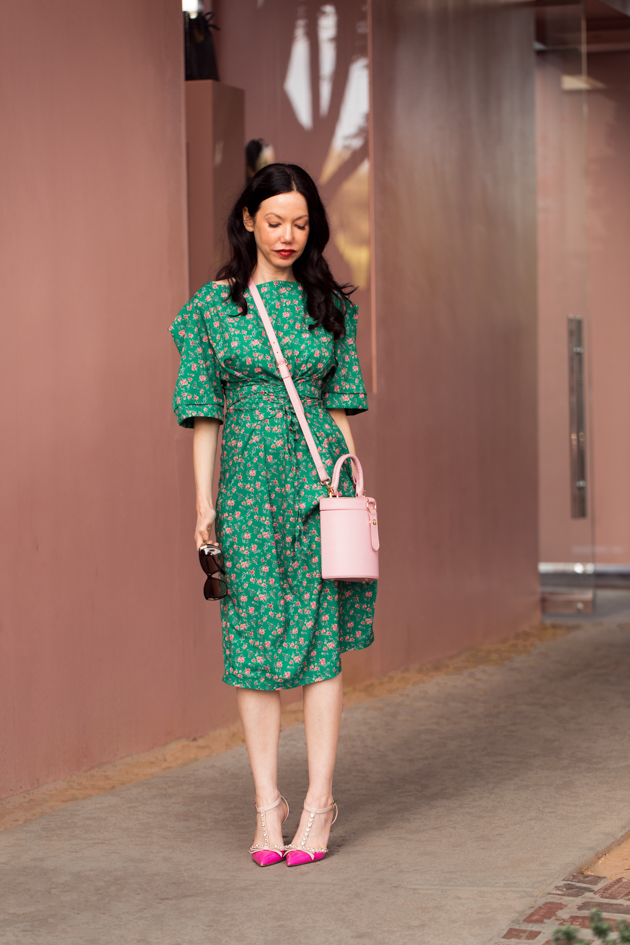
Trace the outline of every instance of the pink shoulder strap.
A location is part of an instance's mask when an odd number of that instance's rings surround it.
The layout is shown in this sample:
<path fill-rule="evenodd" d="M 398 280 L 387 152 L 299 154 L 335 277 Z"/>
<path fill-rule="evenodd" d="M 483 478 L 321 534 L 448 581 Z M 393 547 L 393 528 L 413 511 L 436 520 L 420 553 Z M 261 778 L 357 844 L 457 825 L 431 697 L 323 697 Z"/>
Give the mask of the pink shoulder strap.
<path fill-rule="evenodd" d="M 315 465 L 321 482 L 330 490 L 330 479 L 322 460 L 305 415 L 302 403 L 291 376 L 290 370 L 284 357 L 274 330 L 257 287 L 251 279 L 248 286 L 255 303 L 268 338 L 280 373 Z"/>

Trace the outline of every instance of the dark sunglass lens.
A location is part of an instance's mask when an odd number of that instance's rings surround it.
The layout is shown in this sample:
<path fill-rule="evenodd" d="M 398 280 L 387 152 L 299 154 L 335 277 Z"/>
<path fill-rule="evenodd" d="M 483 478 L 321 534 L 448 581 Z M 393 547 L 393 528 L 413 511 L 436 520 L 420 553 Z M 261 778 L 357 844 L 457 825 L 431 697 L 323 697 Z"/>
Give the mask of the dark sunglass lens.
<path fill-rule="evenodd" d="M 206 581 L 204 587 L 204 595 L 207 600 L 219 600 L 223 598 L 227 595 L 227 585 L 223 580 L 209 576 Z"/>
<path fill-rule="evenodd" d="M 220 599 L 224 598 L 227 594 L 227 585 L 225 581 L 220 578 L 212 578 L 213 589 L 215 594 L 216 599 Z"/>
<path fill-rule="evenodd" d="M 199 552 L 199 559 L 202 568 L 207 575 L 215 574 L 219 571 L 224 572 L 224 562 L 222 553 L 214 554 L 206 554 L 202 547 Z"/>
<path fill-rule="evenodd" d="M 216 574 L 219 570 L 219 567 L 217 561 L 217 556 L 213 555 L 209 555 L 207 561 L 207 573 L 210 575 Z"/>

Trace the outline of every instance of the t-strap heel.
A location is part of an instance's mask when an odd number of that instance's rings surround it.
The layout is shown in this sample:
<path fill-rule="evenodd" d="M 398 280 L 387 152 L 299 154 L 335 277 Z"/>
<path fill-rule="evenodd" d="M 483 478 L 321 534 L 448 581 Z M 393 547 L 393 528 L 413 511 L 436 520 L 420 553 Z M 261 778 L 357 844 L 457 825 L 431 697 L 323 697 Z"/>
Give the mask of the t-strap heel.
<path fill-rule="evenodd" d="M 313 862 L 319 860 L 323 859 L 328 851 L 328 847 L 320 848 L 315 848 L 308 845 L 307 841 L 313 825 L 315 815 L 326 813 L 334 809 L 335 814 L 330 827 L 334 824 L 338 816 L 338 809 L 337 805 L 334 801 L 330 806 L 322 809 L 311 808 L 305 803 L 304 808 L 310 814 L 306 829 L 303 837 L 299 844 L 289 844 L 285 846 L 287 866 L 291 867 Z"/>
<path fill-rule="evenodd" d="M 289 814 L 289 804 L 281 794 L 277 801 L 270 805 L 265 807 L 256 807 L 257 814 L 260 814 L 263 834 L 263 844 L 256 844 L 251 846 L 249 851 L 255 863 L 262 867 L 273 865 L 282 861 L 286 856 L 285 846 L 277 846 L 269 844 L 266 820 L 266 812 L 276 808 L 282 801 L 286 806 L 286 814 L 282 822 L 284 824 Z"/>

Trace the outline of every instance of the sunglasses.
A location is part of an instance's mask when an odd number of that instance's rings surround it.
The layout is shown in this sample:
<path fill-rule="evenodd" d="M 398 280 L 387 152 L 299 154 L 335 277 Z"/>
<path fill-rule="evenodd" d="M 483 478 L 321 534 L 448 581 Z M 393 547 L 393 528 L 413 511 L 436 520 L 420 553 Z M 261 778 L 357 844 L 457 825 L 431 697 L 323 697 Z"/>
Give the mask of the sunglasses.
<path fill-rule="evenodd" d="M 200 564 L 207 577 L 204 587 L 204 596 L 206 600 L 219 600 L 227 596 L 228 591 L 225 574 L 223 555 L 220 546 L 210 543 L 201 546 L 199 550 L 199 558 Z"/>

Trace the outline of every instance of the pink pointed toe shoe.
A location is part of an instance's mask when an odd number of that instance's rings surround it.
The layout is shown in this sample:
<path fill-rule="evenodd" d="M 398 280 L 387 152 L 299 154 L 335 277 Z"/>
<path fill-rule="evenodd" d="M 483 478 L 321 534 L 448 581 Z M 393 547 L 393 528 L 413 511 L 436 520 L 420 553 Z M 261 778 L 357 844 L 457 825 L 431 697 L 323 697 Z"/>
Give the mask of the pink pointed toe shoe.
<path fill-rule="evenodd" d="M 276 802 L 266 807 L 256 807 L 256 812 L 260 813 L 264 844 L 252 845 L 249 851 L 255 863 L 259 866 L 264 867 L 276 864 L 280 862 L 284 859 L 286 854 L 284 846 L 275 846 L 269 844 L 266 820 L 266 812 L 276 808 L 282 801 L 286 806 L 286 814 L 282 822 L 284 824 L 289 814 L 289 804 L 281 794 Z"/>
<path fill-rule="evenodd" d="M 287 866 L 292 867 L 317 861 L 323 859 L 328 851 L 328 847 L 320 848 L 315 848 L 308 845 L 307 841 L 313 825 L 315 815 L 326 813 L 334 809 L 335 813 L 330 827 L 335 823 L 338 815 L 338 809 L 335 802 L 331 806 L 321 809 L 314 809 L 305 804 L 304 807 L 310 814 L 304 836 L 299 844 L 289 844 L 284 848 L 288 851 L 286 854 L 286 860 Z"/>

